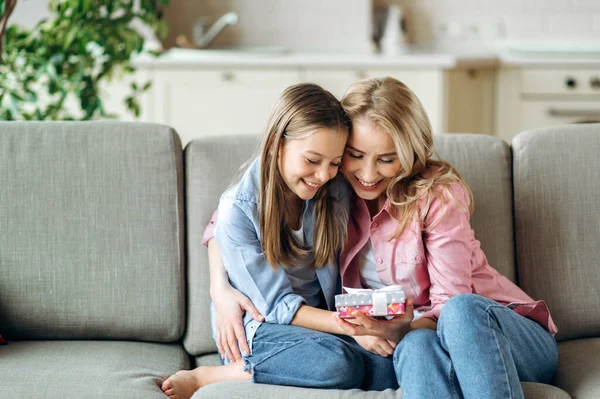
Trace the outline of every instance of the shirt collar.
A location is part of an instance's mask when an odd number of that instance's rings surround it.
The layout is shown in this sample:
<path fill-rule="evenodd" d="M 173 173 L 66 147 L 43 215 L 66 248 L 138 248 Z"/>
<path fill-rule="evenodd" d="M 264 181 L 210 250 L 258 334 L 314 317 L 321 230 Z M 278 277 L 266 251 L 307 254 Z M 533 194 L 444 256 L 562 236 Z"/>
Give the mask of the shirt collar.
<path fill-rule="evenodd" d="M 383 207 L 373 218 L 374 220 L 382 216 L 384 212 L 392 219 L 396 219 L 397 214 L 397 210 L 395 206 L 387 199 L 386 200 Z M 355 201 L 359 201 L 360 205 L 364 212 L 368 213 L 368 208 L 365 200 L 359 197 L 355 193 Z"/>

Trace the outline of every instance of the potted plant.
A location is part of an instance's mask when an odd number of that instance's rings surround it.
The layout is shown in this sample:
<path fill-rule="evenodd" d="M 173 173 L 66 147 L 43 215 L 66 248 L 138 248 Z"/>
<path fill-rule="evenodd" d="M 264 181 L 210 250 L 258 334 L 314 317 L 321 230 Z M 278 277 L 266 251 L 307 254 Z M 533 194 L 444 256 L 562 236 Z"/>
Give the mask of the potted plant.
<path fill-rule="evenodd" d="M 0 0 L 0 120 L 89 120 L 113 116 L 104 107 L 100 90 L 101 84 L 114 78 L 122 79 L 136 71 L 131 62 L 132 56 L 139 54 L 144 50 L 144 36 L 134 27 L 136 23 L 150 26 L 159 38 L 166 38 L 167 26 L 162 11 L 168 4 L 169 0 L 49 0 L 50 17 L 39 22 L 31 30 L 8 24 L 10 16 L 18 0 Z M 140 84 L 131 82 L 132 93 L 124 99 L 126 108 L 137 116 L 141 115 L 138 96 L 150 87 L 150 82 Z"/>

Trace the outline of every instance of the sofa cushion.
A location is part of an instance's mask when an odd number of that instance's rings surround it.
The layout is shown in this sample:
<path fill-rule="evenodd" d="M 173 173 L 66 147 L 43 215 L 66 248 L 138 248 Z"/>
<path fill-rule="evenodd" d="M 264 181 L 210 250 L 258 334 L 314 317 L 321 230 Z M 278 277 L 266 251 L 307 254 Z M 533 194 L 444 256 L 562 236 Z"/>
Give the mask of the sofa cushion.
<path fill-rule="evenodd" d="M 291 399 L 402 399 L 402 389 L 396 391 L 389 389 L 381 392 L 373 391 L 364 391 L 356 389 L 350 390 L 329 390 L 301 388 L 260 384 L 253 384 L 249 382 L 224 382 L 203 387 L 195 393 L 192 399 L 218 399 L 226 397 L 240 399 L 282 398 Z M 525 399 L 568 399 L 572 398 L 564 391 L 551 385 L 522 382 Z"/>
<path fill-rule="evenodd" d="M 63 398 L 68 399 L 120 397 L 145 399 L 150 398 L 165 399 L 160 386 L 166 378 L 180 369 L 189 367 L 188 358 L 181 345 L 115 341 L 19 341 L 0 348 L 0 375 L 2 379 L 0 386 L 0 398 Z"/>
<path fill-rule="evenodd" d="M 37 339 L 108 338 L 170 342 L 181 338 L 184 322 L 183 192 L 182 153 L 179 139 L 172 128 L 154 124 L 107 122 L 1 122 L 0 127 L 0 249 L 0 333 L 8 339 Z"/>
<path fill-rule="evenodd" d="M 451 163 L 468 183 L 473 193 L 474 201 L 474 211 L 471 217 L 471 224 L 490 265 L 511 280 L 515 282 L 514 242 L 513 221 L 511 155 L 509 146 L 502 140 L 495 137 L 479 134 L 439 134 L 434 136 L 434 146 L 441 157 Z"/>
<path fill-rule="evenodd" d="M 597 291 L 600 284 L 600 247 L 597 242 L 600 235 L 600 185 L 597 180 L 600 167 L 600 124 L 575 125 L 524 132 L 513 139 L 514 164 L 515 228 L 519 282 L 522 288 L 536 299 L 545 299 L 558 329 L 557 340 L 600 336 L 600 296 Z"/>
<path fill-rule="evenodd" d="M 567 392 L 575 398 L 582 399 L 595 399 L 600 398 L 600 361 L 600 338 L 592 338 L 561 342 L 559 345 L 559 360 L 553 383 Z"/>
<path fill-rule="evenodd" d="M 187 250 L 188 266 L 188 320 L 184 340 L 185 349 L 192 355 L 199 355 L 216 351 L 216 346 L 213 340 L 210 318 L 209 269 L 206 249 L 202 244 L 202 234 L 212 214 L 217 207 L 220 196 L 231 183 L 241 165 L 252 157 L 259 143 L 259 135 L 239 135 L 237 136 L 219 136 L 197 139 L 189 143 L 185 149 L 186 185 Z"/>

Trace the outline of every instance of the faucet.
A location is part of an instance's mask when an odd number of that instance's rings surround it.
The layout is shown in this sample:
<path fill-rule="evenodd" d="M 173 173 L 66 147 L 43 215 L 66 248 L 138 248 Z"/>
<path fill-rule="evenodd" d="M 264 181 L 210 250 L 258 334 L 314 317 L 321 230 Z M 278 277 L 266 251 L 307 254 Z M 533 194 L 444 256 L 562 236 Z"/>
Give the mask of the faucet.
<path fill-rule="evenodd" d="M 205 28 L 207 24 L 207 18 L 201 18 L 194 24 L 192 37 L 193 41 L 198 48 L 203 48 L 209 45 L 220 32 L 228 25 L 234 25 L 238 22 L 239 16 L 234 12 L 230 12 L 223 15 L 207 30 Z"/>

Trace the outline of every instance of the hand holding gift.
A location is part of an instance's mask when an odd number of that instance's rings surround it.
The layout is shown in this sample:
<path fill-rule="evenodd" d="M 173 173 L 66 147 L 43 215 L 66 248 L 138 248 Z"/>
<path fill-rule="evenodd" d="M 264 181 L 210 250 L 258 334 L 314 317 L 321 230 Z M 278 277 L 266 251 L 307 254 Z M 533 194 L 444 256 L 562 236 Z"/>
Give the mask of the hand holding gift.
<path fill-rule="evenodd" d="M 351 322 L 342 318 L 339 315 L 340 311 L 348 311 L 347 307 L 357 305 L 345 305 L 337 300 L 338 295 L 336 298 L 336 307 L 338 307 L 338 314 L 334 313 L 336 319 L 339 326 L 344 333 L 351 336 L 374 335 L 396 343 L 400 341 L 407 333 L 411 331 L 411 323 L 414 317 L 413 312 L 413 304 L 410 298 L 406 301 L 402 298 L 401 306 L 398 307 L 399 312 L 389 320 L 378 320 L 369 316 L 376 316 L 381 313 L 381 309 L 376 310 L 374 306 L 370 310 L 365 303 L 358 309 L 353 309 L 348 315 L 355 318 Z M 368 290 L 361 295 L 388 293 L 400 287 L 392 286 L 376 291 Z M 400 304 L 400 302 L 392 302 L 392 304 Z M 358 303 L 359 298 L 355 298 Z M 369 313 L 368 317 L 365 313 Z"/>

